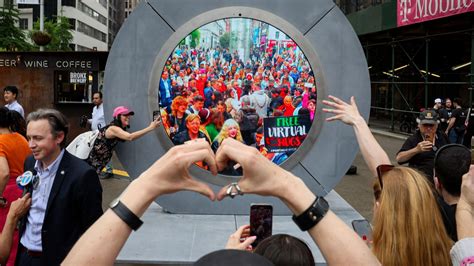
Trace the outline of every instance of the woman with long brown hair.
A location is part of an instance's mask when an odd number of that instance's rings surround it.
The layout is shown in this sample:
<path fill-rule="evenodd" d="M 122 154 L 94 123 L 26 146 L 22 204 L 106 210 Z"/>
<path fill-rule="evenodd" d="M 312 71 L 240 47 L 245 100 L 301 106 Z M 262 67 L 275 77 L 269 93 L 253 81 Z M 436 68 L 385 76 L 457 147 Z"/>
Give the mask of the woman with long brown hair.
<path fill-rule="evenodd" d="M 375 198 L 373 224 L 373 252 L 383 265 L 451 265 L 449 253 L 452 243 L 443 224 L 441 214 L 434 196 L 435 192 L 424 176 L 415 170 L 404 167 L 393 167 L 389 158 L 373 136 L 364 119 L 359 112 L 353 96 L 349 104 L 333 96 L 328 96 L 332 101 L 323 100 L 323 103 L 333 109 L 324 108 L 323 112 L 336 114 L 325 121 L 332 121 L 339 120 L 353 127 L 364 159 L 373 175 L 378 177 L 374 182 L 374 194 Z"/>
<path fill-rule="evenodd" d="M 206 124 L 206 129 L 210 137 L 211 142 L 215 139 L 222 127 L 225 120 L 223 114 L 219 112 L 216 108 L 212 108 L 214 109 L 211 109 L 211 121 L 207 126 Z"/>

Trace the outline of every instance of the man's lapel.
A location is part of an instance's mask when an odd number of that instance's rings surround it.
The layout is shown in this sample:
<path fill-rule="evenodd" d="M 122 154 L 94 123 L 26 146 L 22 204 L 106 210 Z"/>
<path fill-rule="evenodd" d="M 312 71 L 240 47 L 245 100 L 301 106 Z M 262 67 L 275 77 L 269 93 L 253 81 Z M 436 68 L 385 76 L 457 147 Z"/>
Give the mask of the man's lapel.
<path fill-rule="evenodd" d="M 62 159 L 57 170 L 51 191 L 48 199 L 47 206 L 45 214 L 45 218 L 47 217 L 50 207 L 56 196 L 59 193 L 60 189 L 68 170 L 70 158 L 71 155 L 66 151 L 65 151 Z"/>

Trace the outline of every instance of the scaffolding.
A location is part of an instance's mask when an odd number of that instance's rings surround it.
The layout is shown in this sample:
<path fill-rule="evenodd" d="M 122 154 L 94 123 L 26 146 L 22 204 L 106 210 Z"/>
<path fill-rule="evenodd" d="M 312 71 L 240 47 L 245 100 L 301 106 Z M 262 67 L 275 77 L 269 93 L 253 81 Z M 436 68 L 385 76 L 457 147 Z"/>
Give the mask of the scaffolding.
<path fill-rule="evenodd" d="M 472 106 L 472 90 L 474 82 L 474 33 L 474 23 L 471 22 L 470 27 L 460 30 L 444 30 L 432 33 L 422 25 L 413 30 L 395 29 L 389 32 L 381 32 L 368 36 L 360 37 L 367 59 L 371 80 L 372 99 L 371 106 L 371 122 L 378 123 L 385 126 L 389 120 L 389 129 L 395 131 L 396 124 L 400 122 L 402 114 L 410 114 L 415 117 L 422 109 L 431 108 L 434 98 L 448 98 L 459 97 L 465 101 L 464 107 Z"/>

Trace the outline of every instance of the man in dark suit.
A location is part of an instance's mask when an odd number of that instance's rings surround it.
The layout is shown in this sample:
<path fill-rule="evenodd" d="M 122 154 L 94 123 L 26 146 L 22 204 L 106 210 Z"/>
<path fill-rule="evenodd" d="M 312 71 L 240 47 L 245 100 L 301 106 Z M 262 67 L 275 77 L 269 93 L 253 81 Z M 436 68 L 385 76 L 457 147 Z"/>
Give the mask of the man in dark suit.
<path fill-rule="evenodd" d="M 170 81 L 168 72 L 166 71 L 167 70 L 163 71 L 159 86 L 159 106 L 167 109 L 171 106 L 172 100 L 172 96 L 171 89 L 172 91 L 171 81 Z"/>
<path fill-rule="evenodd" d="M 28 115 L 27 122 L 27 134 L 32 154 L 25 162 L 25 171 L 29 170 L 38 175 L 39 181 L 36 185 L 32 185 L 29 190 L 32 195 L 32 205 L 20 228 L 20 243 L 16 265 L 59 265 L 82 233 L 102 215 L 102 189 L 96 172 L 85 162 L 68 153 L 64 148 L 68 130 L 68 126 L 65 116 L 55 109 L 40 109 Z"/>

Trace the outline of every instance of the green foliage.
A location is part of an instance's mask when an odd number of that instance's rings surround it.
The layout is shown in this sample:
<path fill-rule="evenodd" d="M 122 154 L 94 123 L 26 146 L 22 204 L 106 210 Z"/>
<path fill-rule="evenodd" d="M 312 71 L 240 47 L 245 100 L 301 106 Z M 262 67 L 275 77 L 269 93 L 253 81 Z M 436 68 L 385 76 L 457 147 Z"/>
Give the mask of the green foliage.
<path fill-rule="evenodd" d="M 225 49 L 229 48 L 230 44 L 231 34 L 229 32 L 225 32 L 219 39 L 220 46 Z"/>
<path fill-rule="evenodd" d="M 193 48 L 197 47 L 199 44 L 200 38 L 200 34 L 201 36 L 199 29 L 197 29 L 190 33 L 192 39 L 191 40 L 190 46 Z"/>
<path fill-rule="evenodd" d="M 19 20 L 19 11 L 12 4 L 7 7 L 3 7 L 0 11 L 0 50 L 9 51 L 27 51 L 31 49 L 31 45 L 25 40 L 25 36 L 22 30 L 15 25 Z"/>
<path fill-rule="evenodd" d="M 44 20 L 44 31 L 50 34 L 52 38 L 50 43 L 45 46 L 45 51 L 71 51 L 70 44 L 73 39 L 73 36 L 71 30 L 71 26 L 67 17 L 62 16 L 58 16 L 56 22 L 49 20 Z M 33 26 L 33 30 L 29 32 L 30 39 L 35 31 L 39 31 L 39 21 L 36 21 Z M 39 46 L 35 45 L 38 50 Z"/>

